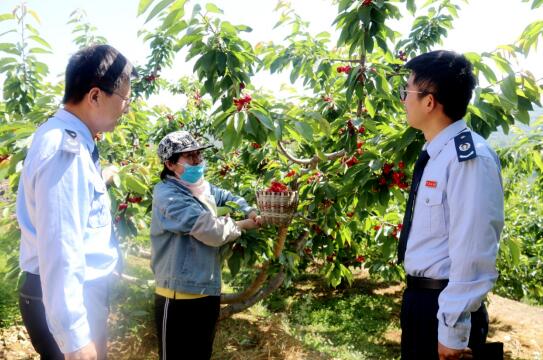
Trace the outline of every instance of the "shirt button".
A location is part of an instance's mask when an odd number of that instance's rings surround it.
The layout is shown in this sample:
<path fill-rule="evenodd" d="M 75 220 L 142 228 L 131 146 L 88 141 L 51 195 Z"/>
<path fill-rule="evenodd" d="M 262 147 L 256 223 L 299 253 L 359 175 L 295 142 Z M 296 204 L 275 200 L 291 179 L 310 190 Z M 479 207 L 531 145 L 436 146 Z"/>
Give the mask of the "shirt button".
<path fill-rule="evenodd" d="M 426 204 L 428 204 L 430 200 L 428 199 L 430 198 L 426 198 L 425 200 Z"/>
<path fill-rule="evenodd" d="M 461 340 L 463 342 L 464 342 L 469 340 L 465 337 L 462 337 Z"/>

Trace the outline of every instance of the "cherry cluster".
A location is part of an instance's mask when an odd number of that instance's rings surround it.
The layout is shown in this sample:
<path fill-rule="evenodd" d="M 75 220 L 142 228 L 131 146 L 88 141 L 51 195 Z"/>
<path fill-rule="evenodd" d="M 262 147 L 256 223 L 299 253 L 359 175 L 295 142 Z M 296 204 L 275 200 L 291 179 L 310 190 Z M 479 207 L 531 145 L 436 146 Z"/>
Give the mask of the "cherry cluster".
<path fill-rule="evenodd" d="M 244 95 L 244 96 L 237 99 L 234 99 L 233 102 L 236 107 L 238 112 L 239 112 L 244 109 L 247 109 L 249 106 L 252 100 L 251 96 L 248 94 Z"/>
<path fill-rule="evenodd" d="M 352 67 L 348 65 L 344 65 L 346 66 L 340 66 L 336 69 L 338 73 L 344 73 L 349 74 L 352 69 Z"/>
<path fill-rule="evenodd" d="M 382 174 L 378 181 L 381 186 L 388 186 L 389 189 L 395 186 L 403 190 L 408 187 L 406 174 L 403 171 L 405 165 L 403 161 L 399 161 L 397 166 L 397 170 L 395 170 L 395 165 L 392 163 L 385 163 L 382 168 Z"/>
<path fill-rule="evenodd" d="M 276 181 L 272 181 L 270 187 L 265 191 L 269 192 L 280 193 L 286 192 L 289 190 L 287 186 L 284 184 L 280 182 Z"/>

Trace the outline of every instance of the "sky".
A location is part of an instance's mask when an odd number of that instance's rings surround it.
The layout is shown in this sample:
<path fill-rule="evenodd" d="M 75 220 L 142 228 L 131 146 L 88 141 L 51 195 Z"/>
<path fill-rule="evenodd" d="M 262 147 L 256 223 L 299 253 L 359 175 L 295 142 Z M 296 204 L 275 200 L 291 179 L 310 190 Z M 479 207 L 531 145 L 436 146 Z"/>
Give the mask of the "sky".
<path fill-rule="evenodd" d="M 148 51 L 148 46 L 137 36 L 137 32 L 144 27 L 144 19 L 136 17 L 139 0 L 26 0 L 27 6 L 36 11 L 42 21 L 37 27 L 42 37 L 53 46 L 53 54 L 41 57 L 42 61 L 48 64 L 53 78 L 62 74 L 69 58 L 77 49 L 72 42 L 71 25 L 67 25 L 70 13 L 78 8 L 86 11 L 89 22 L 98 28 L 98 35 L 104 36 L 109 42 L 135 64 L 144 64 Z M 470 4 L 461 4 L 461 11 L 442 47 L 459 52 L 478 51 L 493 51 L 498 45 L 512 43 L 517 39 L 526 25 L 533 21 L 543 18 L 543 8 L 530 11 L 530 4 L 517 0 L 471 0 Z M 280 42 L 287 33 L 273 28 L 280 15 L 273 11 L 278 0 L 216 0 L 212 2 L 224 11 L 224 18 L 235 24 L 244 24 L 253 28 L 252 33 L 244 33 L 245 38 L 254 44 L 260 41 L 269 41 Z M 310 21 L 310 31 L 316 34 L 322 31 L 335 32 L 332 23 L 337 13 L 337 7 L 331 4 L 331 0 L 291 0 L 294 10 L 305 20 Z M 281 92 L 281 83 L 288 83 L 288 75 L 267 75 L 256 76 L 252 83 L 257 87 L 263 87 L 277 94 Z M 538 78 L 543 77 L 543 53 L 542 47 L 520 66 L 532 70 Z M 187 64 L 182 57 L 177 57 L 172 70 L 166 71 L 163 75 L 171 79 L 182 74 L 189 76 L 192 72 L 192 64 Z M 0 0 L 0 14 L 9 12 L 21 1 L 15 0 Z M 412 19 L 406 18 L 394 26 L 395 30 L 408 33 Z M 0 22 L 0 34 L 6 30 L 7 22 Z M 8 37 L 0 37 L 0 42 L 6 42 Z M 208 1 L 199 1 L 202 5 Z M 416 1 L 420 4 L 425 1 Z"/>

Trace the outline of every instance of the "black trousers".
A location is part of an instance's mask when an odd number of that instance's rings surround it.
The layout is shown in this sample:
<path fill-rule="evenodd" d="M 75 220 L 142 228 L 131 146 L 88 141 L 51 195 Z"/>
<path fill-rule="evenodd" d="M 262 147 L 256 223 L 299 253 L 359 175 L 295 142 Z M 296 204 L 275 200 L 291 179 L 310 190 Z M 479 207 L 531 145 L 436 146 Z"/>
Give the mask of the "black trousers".
<path fill-rule="evenodd" d="M 207 360 L 211 358 L 213 344 L 220 308 L 220 296 L 211 296 L 195 299 L 171 299 L 155 294 L 155 318 L 158 336 L 159 359 L 164 360 L 182 359 L 199 360 Z"/>
<path fill-rule="evenodd" d="M 423 289 L 411 289 L 409 288 L 404 291 L 401 312 L 401 326 L 402 330 L 401 343 L 401 360 L 435 360 L 439 359 L 438 352 L 438 323 L 437 314 L 439 306 L 438 299 L 441 290 Z M 475 359 L 481 358 L 480 354 L 486 341 L 488 330 L 488 314 L 483 303 L 479 309 L 471 314 L 471 329 L 468 347 L 472 349 Z"/>
<path fill-rule="evenodd" d="M 47 325 L 44 306 L 42 300 L 42 294 L 39 276 L 25 272 L 26 277 L 20 290 L 19 305 L 24 325 L 29 335 L 32 345 L 42 360 L 63 360 L 64 356 L 49 330 Z"/>

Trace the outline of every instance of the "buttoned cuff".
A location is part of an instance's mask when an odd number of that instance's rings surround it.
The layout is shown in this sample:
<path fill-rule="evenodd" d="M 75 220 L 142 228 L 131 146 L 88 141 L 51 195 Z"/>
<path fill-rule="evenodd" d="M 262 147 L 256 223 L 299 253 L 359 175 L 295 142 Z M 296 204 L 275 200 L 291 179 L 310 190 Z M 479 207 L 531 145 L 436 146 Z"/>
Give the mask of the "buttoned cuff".
<path fill-rule="evenodd" d="M 468 325 L 458 322 L 455 327 L 449 327 L 445 325 L 442 321 L 439 321 L 438 332 L 438 341 L 443 345 L 449 348 L 459 350 L 464 349 L 468 346 L 471 327 L 471 324 Z"/>
<path fill-rule="evenodd" d="M 79 326 L 66 332 L 57 333 L 53 334 L 54 338 L 63 354 L 70 353 L 78 350 L 82 348 L 91 342 L 90 330 L 89 325 L 87 321 L 82 321 Z"/>

